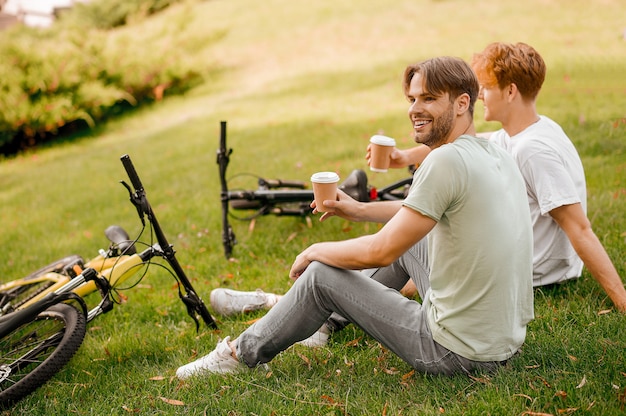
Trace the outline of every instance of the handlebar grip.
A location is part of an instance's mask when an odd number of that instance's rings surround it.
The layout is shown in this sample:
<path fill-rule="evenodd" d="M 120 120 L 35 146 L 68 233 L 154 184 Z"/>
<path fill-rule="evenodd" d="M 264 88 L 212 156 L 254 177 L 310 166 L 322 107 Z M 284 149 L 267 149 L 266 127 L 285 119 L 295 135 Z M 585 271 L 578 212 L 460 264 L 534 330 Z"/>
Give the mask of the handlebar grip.
<path fill-rule="evenodd" d="M 222 152 L 226 152 L 226 121 L 221 121 L 220 124 L 220 149 L 218 149 Z"/>
<path fill-rule="evenodd" d="M 123 165 L 136 192 L 140 192 L 144 190 L 143 186 L 140 179 L 128 154 L 125 154 L 120 158 Z"/>

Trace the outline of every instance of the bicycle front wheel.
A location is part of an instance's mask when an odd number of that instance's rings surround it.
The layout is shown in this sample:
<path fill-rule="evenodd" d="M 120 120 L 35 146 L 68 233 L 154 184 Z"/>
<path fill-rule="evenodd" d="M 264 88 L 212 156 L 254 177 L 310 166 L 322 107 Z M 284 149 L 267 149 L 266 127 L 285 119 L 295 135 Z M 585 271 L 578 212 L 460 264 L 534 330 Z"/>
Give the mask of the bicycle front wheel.
<path fill-rule="evenodd" d="M 16 402 L 32 392 L 53 377 L 71 358 L 80 346 L 84 338 L 86 329 L 86 322 L 84 314 L 72 306 L 65 304 L 56 304 L 41 313 L 33 320 L 26 322 L 11 333 L 0 339 L 0 407 L 5 407 Z"/>

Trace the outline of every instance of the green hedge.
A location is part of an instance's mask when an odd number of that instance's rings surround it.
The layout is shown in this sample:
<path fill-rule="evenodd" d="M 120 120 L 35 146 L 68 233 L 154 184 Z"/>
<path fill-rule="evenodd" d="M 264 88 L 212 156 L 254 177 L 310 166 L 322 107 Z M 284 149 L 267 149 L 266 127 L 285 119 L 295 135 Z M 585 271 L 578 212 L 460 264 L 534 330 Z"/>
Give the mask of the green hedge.
<path fill-rule="evenodd" d="M 101 0 L 81 5 L 66 14 L 49 29 L 17 27 L 0 34 L 0 151 L 5 154 L 35 145 L 56 136 L 68 126 L 77 124 L 92 127 L 98 122 L 117 114 L 124 108 L 162 99 L 164 95 L 181 93 L 202 81 L 206 66 L 194 61 L 192 50 L 197 41 L 182 37 L 164 39 L 157 27 L 150 33 L 135 36 L 131 27 L 114 30 L 102 30 L 133 20 L 136 24 L 141 18 L 166 7 L 175 0 Z M 110 19 L 97 19 L 110 8 L 114 9 L 116 4 L 120 6 L 114 18 L 107 15 Z"/>

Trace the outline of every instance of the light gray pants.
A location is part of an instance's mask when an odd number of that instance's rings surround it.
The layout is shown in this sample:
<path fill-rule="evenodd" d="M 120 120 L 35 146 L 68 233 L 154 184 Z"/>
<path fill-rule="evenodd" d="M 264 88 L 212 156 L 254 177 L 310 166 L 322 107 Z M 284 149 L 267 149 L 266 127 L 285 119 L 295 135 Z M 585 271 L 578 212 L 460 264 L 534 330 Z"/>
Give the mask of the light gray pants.
<path fill-rule="evenodd" d="M 470 373 L 474 371 L 494 372 L 501 363 L 495 362 L 477 362 L 460 356 L 443 347 L 434 341 L 427 322 L 426 312 L 420 303 L 402 296 L 399 291 L 411 277 L 414 281 L 421 298 L 424 299 L 429 288 L 428 277 L 429 271 L 426 238 L 416 245 L 390 266 L 363 272 L 334 268 L 318 262 L 312 263 L 277 304 L 261 319 L 252 325 L 237 338 L 237 353 L 240 359 L 250 367 L 268 362 L 279 353 L 295 343 L 307 338 L 317 331 L 334 313 L 355 324 L 418 371 L 431 374 L 441 374 Z"/>

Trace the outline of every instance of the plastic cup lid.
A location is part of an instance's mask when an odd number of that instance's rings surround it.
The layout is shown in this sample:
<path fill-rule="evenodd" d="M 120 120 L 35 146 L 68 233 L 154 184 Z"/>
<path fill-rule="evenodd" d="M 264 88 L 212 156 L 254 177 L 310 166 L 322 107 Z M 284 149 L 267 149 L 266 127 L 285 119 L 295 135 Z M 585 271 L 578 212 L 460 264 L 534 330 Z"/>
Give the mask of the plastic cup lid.
<path fill-rule="evenodd" d="M 370 138 L 370 142 L 376 144 L 386 146 L 394 146 L 397 144 L 396 143 L 395 139 L 382 135 L 375 135 Z"/>
<path fill-rule="evenodd" d="M 314 173 L 311 177 L 311 182 L 320 183 L 332 183 L 337 182 L 339 181 L 339 177 L 337 173 L 333 172 L 316 172 L 318 173 Z"/>

